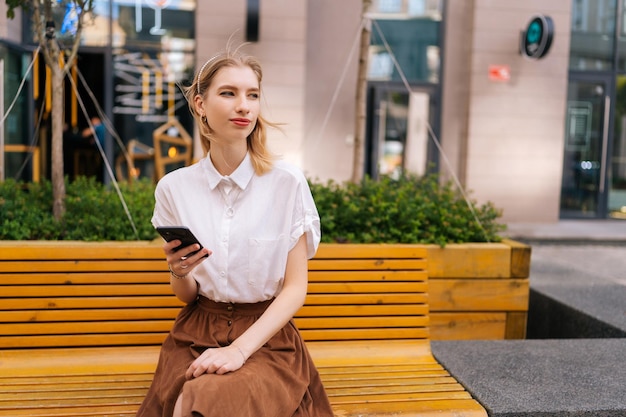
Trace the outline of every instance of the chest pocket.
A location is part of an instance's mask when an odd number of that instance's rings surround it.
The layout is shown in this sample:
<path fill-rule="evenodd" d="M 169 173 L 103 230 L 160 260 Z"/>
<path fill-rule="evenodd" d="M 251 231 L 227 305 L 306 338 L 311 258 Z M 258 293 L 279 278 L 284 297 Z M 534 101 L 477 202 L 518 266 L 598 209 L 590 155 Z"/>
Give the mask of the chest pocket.
<path fill-rule="evenodd" d="M 248 283 L 254 287 L 268 287 L 274 292 L 283 281 L 285 272 L 288 252 L 288 238 L 282 236 L 277 239 L 256 239 L 252 238 L 248 240 L 249 258 L 249 270 Z"/>

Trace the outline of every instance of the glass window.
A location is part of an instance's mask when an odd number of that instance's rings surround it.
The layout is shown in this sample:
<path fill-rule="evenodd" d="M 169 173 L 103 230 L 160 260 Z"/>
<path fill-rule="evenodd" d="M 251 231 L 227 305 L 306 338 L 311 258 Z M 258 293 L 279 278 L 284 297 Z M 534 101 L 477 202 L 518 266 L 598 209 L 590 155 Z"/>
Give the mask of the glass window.
<path fill-rule="evenodd" d="M 439 83 L 440 56 L 439 35 L 440 22 L 432 19 L 408 19 L 406 20 L 377 20 L 372 30 L 368 74 L 368 80 L 387 81 L 396 81 L 401 80 L 400 73 L 393 63 L 391 52 L 395 57 L 399 66 L 409 82 L 420 82 Z M 387 50 L 384 40 L 388 44 L 391 51 Z"/>
<path fill-rule="evenodd" d="M 626 0 L 619 0 L 622 2 L 620 12 L 621 10 L 621 14 L 619 17 L 619 21 L 618 44 L 618 64 L 617 66 L 619 71 L 626 71 Z"/>
<path fill-rule="evenodd" d="M 27 113 L 28 93 L 28 83 L 25 84 L 18 97 L 19 87 L 25 75 L 26 63 L 30 55 L 7 48 L 0 44 L 0 61 L 2 61 L 0 77 L 0 82 L 3 82 L 3 92 L 4 108 L 0 113 L 0 117 L 6 117 L 0 128 L 3 129 L 4 139 L 4 178 L 14 178 L 18 180 L 33 180 L 34 164 L 35 139 L 32 131 L 28 127 Z M 8 108 L 15 101 L 14 105 L 10 109 Z"/>
<path fill-rule="evenodd" d="M 395 19 L 418 18 L 430 18 L 436 20 L 441 20 L 442 8 L 443 0 L 374 0 L 370 10 L 372 15 L 377 19 Z"/>
<path fill-rule="evenodd" d="M 606 133 L 606 127 L 604 121 L 605 112 L 609 111 L 607 107 L 606 87 L 602 82 L 574 81 L 569 82 L 565 134 L 565 142 L 561 196 L 561 216 L 566 217 L 597 217 L 599 206 L 599 201 L 603 180 L 603 166 L 604 138 Z"/>
<path fill-rule="evenodd" d="M 609 70 L 613 68 L 616 6 L 616 0 L 573 0 L 572 9 L 570 60 L 570 70 Z"/>
<path fill-rule="evenodd" d="M 113 32 L 112 43 L 114 47 L 125 47 L 151 48 L 160 47 L 164 39 L 178 38 L 193 39 L 195 26 L 194 19 L 195 1 L 175 0 L 112 0 L 113 4 L 109 6 L 109 1 L 96 0 L 91 18 L 87 19 L 82 38 L 82 44 L 91 46 L 108 45 L 109 21 L 109 15 L 112 14 L 113 20 L 111 27 Z"/>
<path fill-rule="evenodd" d="M 612 154 L 610 158 L 608 208 L 611 217 L 622 218 L 626 218 L 626 76 L 618 76 L 617 81 L 614 128 L 614 136 Z"/>

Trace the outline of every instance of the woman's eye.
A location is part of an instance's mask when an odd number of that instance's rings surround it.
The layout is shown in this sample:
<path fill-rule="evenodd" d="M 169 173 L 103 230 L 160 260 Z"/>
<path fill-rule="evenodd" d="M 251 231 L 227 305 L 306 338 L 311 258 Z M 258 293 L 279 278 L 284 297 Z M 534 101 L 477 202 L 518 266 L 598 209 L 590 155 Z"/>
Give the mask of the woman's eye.
<path fill-rule="evenodd" d="M 250 96 L 248 97 L 254 98 L 252 99 L 257 99 L 259 98 L 259 94 L 257 93 L 252 93 L 248 95 Z"/>
<path fill-rule="evenodd" d="M 229 91 L 222 91 L 220 94 L 220 95 L 225 96 L 232 96 L 234 95 L 233 92 Z"/>

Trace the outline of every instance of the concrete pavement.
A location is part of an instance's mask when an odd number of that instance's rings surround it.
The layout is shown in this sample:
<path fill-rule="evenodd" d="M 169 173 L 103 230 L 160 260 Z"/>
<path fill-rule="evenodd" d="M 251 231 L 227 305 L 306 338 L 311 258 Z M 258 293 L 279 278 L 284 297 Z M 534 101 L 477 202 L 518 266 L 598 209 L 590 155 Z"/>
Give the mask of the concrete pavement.
<path fill-rule="evenodd" d="M 506 236 L 531 245 L 530 300 L 527 340 L 484 340 L 432 342 L 433 354 L 473 395 L 486 409 L 490 417 L 559 417 L 626 416 L 626 221 L 610 220 L 568 220 L 552 224 L 510 224 Z"/>
<path fill-rule="evenodd" d="M 552 223 L 507 223 L 507 230 L 502 234 L 513 239 L 529 243 L 588 244 L 597 244 L 626 245 L 626 220 L 606 219 L 601 220 L 562 220 Z"/>

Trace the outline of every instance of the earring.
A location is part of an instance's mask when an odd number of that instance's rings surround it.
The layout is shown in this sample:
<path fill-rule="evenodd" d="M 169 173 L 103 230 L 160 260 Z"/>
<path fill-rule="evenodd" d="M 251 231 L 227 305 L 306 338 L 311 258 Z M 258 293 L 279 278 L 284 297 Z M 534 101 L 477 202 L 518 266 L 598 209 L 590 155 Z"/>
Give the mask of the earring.
<path fill-rule="evenodd" d="M 201 119 L 203 123 L 207 123 L 207 119 L 206 115 L 202 115 L 201 118 Z"/>

